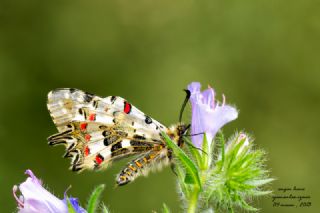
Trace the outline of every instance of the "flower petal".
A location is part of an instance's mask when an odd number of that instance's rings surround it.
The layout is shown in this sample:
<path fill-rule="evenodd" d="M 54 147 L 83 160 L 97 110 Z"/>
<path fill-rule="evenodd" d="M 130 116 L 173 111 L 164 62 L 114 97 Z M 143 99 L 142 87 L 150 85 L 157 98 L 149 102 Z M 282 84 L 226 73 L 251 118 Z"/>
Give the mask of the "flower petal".
<path fill-rule="evenodd" d="M 214 137 L 218 131 L 226 124 L 231 121 L 236 119 L 238 117 L 238 113 L 236 109 L 235 108 L 228 105 L 223 105 L 225 106 L 217 106 L 213 112 L 209 113 L 208 114 L 208 119 L 204 119 L 203 122 L 204 122 L 205 130 L 206 131 L 210 132 Z"/>
<path fill-rule="evenodd" d="M 37 184 L 42 185 L 42 181 L 37 178 L 30 169 L 27 169 L 25 172 L 25 174 L 29 175 L 29 176 L 32 180 L 33 182 Z"/>
<path fill-rule="evenodd" d="M 192 93 L 190 94 L 200 93 L 201 85 L 199 82 L 193 82 L 188 85 L 188 90 Z"/>
<path fill-rule="evenodd" d="M 20 207 L 19 213 L 22 212 L 31 212 L 29 213 L 36 212 L 58 212 L 67 213 L 68 211 L 67 207 L 64 202 L 56 197 L 44 188 L 43 188 L 40 180 L 33 174 L 31 170 L 27 170 L 26 173 L 29 176 L 26 181 L 22 183 L 19 185 L 19 189 L 22 195 L 23 199 L 23 206 L 19 205 Z"/>
<path fill-rule="evenodd" d="M 205 127 L 203 124 L 202 119 L 203 118 L 205 113 L 198 104 L 192 104 L 192 109 L 191 134 L 197 134 L 194 136 L 192 136 L 192 141 L 196 147 L 201 148 L 201 146 L 203 139 L 203 135 L 199 134 L 201 133 L 204 133 L 206 128 Z"/>
<path fill-rule="evenodd" d="M 215 107 L 215 94 L 213 89 L 212 88 L 208 88 L 208 89 L 203 91 L 202 94 L 202 103 L 208 106 L 212 109 L 216 108 Z"/>
<path fill-rule="evenodd" d="M 227 123 L 237 118 L 238 114 L 237 110 L 233 107 L 224 104 L 220 105 L 215 103 L 215 94 L 213 89 L 209 87 L 209 88 L 201 93 L 200 91 L 201 85 L 197 82 L 193 82 L 187 86 L 191 93 L 190 101 L 192 106 L 192 111 L 191 134 L 207 133 L 206 134 L 209 144 L 215 136 L 219 129 Z M 201 148 L 202 143 L 203 139 L 203 135 L 198 135 L 192 136 L 192 141 L 196 147 Z"/>
<path fill-rule="evenodd" d="M 35 176 L 31 170 L 27 170 L 24 174 L 30 175 L 25 182 L 21 183 L 19 187 L 15 186 L 13 188 L 13 195 L 17 201 L 19 210 L 18 213 L 39 213 L 37 212 L 46 213 L 68 213 L 68 206 L 65 199 L 61 200 L 52 194 L 43 187 L 42 186 L 42 182 Z M 70 198 L 70 202 L 77 213 L 86 213 L 86 210 L 79 206 L 77 198 Z M 18 198 L 16 194 L 18 187 L 22 195 Z M 65 195 L 66 198 L 66 192 Z"/>
<path fill-rule="evenodd" d="M 59 199 L 45 189 L 40 185 L 32 180 L 32 178 L 27 178 L 27 179 L 24 183 L 20 184 L 19 188 L 24 198 L 24 205 L 25 209 L 28 205 L 32 205 L 31 206 L 35 203 L 39 206 L 46 207 L 43 211 L 54 212 L 68 212 L 67 206 L 65 205 L 63 201 Z M 40 205 L 37 203 L 41 203 L 41 205 Z"/>
<path fill-rule="evenodd" d="M 46 204 L 41 201 L 33 199 L 29 199 L 27 203 L 24 206 L 24 208 L 20 209 L 18 213 L 37 213 L 41 212 L 48 213 L 54 212 L 49 209 L 48 208 Z"/>

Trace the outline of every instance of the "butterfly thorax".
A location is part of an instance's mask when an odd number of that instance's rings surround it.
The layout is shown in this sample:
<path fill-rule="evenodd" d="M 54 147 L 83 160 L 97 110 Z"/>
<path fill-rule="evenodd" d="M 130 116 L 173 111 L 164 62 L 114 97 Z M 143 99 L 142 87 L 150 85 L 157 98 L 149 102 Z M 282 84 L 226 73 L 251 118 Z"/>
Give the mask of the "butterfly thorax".
<path fill-rule="evenodd" d="M 189 126 L 182 123 L 178 123 L 177 125 L 174 125 L 170 127 L 166 133 L 172 140 L 176 142 L 179 147 L 183 147 L 184 142 L 183 137 L 186 133 L 189 127 Z"/>

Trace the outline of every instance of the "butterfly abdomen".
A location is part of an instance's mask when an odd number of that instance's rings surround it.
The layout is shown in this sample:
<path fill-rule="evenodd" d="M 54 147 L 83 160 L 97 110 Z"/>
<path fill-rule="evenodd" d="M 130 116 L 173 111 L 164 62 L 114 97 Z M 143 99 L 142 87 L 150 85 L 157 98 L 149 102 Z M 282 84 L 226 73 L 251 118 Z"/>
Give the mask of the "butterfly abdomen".
<path fill-rule="evenodd" d="M 159 147 L 160 151 L 159 150 L 155 150 L 151 151 L 144 155 L 132 161 L 121 171 L 116 180 L 117 184 L 120 186 L 127 184 L 133 181 L 134 180 L 139 176 L 143 175 L 144 176 L 148 175 L 149 172 L 154 169 L 158 170 L 167 165 L 170 163 L 170 159 L 168 157 L 168 152 L 167 148 L 163 147 L 163 148 Z"/>

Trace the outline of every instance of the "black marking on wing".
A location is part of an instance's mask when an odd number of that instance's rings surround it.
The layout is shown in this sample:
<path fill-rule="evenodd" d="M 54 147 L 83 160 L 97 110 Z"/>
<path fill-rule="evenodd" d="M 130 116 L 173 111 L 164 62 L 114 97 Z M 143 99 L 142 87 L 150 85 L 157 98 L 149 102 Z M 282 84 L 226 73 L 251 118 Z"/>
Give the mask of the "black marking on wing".
<path fill-rule="evenodd" d="M 144 136 L 135 134 L 136 135 L 133 135 L 134 140 L 135 139 L 144 140 L 146 139 Z"/>
<path fill-rule="evenodd" d="M 107 137 L 104 139 L 104 145 L 107 146 L 115 142 L 120 139 L 120 137 L 116 135 L 111 135 L 113 136 Z M 120 144 L 121 146 L 121 143 Z"/>
<path fill-rule="evenodd" d="M 104 125 L 100 125 L 99 128 L 100 129 L 102 130 L 107 128 L 108 127 Z"/>
<path fill-rule="evenodd" d="M 128 136 L 128 133 L 125 132 L 120 130 L 116 130 L 116 134 L 119 135 L 119 136 L 124 138 Z"/>
<path fill-rule="evenodd" d="M 83 169 L 81 166 L 81 164 L 76 164 L 72 166 L 72 171 L 77 172 Z"/>
<path fill-rule="evenodd" d="M 70 93 L 73 93 L 77 90 L 75 88 L 69 88 Z"/>
<path fill-rule="evenodd" d="M 49 137 L 48 136 L 48 141 L 51 141 L 56 139 L 60 137 L 61 136 L 69 135 L 67 134 L 72 132 L 72 130 L 70 129 L 68 130 L 67 130 L 63 132 L 55 134 Z"/>
<path fill-rule="evenodd" d="M 67 152 L 71 151 L 74 147 L 75 147 L 76 143 L 72 143 L 67 149 Z"/>
<path fill-rule="evenodd" d="M 112 104 L 116 101 L 116 96 L 111 96 L 110 100 Z"/>
<path fill-rule="evenodd" d="M 94 100 L 92 104 L 95 109 L 99 107 L 98 106 L 99 101 L 95 100 Z"/>
<path fill-rule="evenodd" d="M 151 150 L 154 146 L 152 143 L 147 143 L 142 141 L 136 140 L 131 140 L 130 143 L 131 146 L 133 146 L 135 152 L 137 152 L 138 150 L 138 152 Z"/>
<path fill-rule="evenodd" d="M 145 123 L 147 124 L 151 124 L 153 122 L 151 118 L 150 117 L 146 115 L 145 118 Z"/>
<path fill-rule="evenodd" d="M 122 148 L 122 145 L 120 140 L 119 142 L 113 145 L 112 144 L 111 151 L 111 152 L 115 152 L 114 151 Z"/>
<path fill-rule="evenodd" d="M 73 130 L 69 129 L 63 132 L 58 133 L 49 137 L 48 137 L 47 141 L 48 139 L 48 144 L 50 145 L 67 144 L 67 141 L 65 140 L 72 139 L 71 135 L 70 135 L 72 131 Z"/>
<path fill-rule="evenodd" d="M 108 130 L 106 130 L 102 132 L 102 134 L 105 138 L 106 137 L 112 134 L 112 132 Z"/>
<path fill-rule="evenodd" d="M 78 155 L 75 155 L 75 157 L 73 161 L 72 160 L 72 164 L 77 164 L 80 158 L 80 157 L 79 153 Z"/>
<path fill-rule="evenodd" d="M 91 100 L 94 98 L 94 94 L 93 94 L 86 92 L 85 91 L 84 100 L 84 101 L 88 103 L 92 101 Z"/>
<path fill-rule="evenodd" d="M 130 150 L 126 148 L 121 148 L 117 150 L 113 152 L 112 152 L 111 156 L 114 157 L 118 157 L 117 160 L 118 159 L 120 158 L 123 157 L 122 155 L 123 155 L 127 153 L 130 154 Z M 133 152 L 132 154 L 134 154 Z M 121 157 L 120 157 L 118 156 L 121 156 Z"/>

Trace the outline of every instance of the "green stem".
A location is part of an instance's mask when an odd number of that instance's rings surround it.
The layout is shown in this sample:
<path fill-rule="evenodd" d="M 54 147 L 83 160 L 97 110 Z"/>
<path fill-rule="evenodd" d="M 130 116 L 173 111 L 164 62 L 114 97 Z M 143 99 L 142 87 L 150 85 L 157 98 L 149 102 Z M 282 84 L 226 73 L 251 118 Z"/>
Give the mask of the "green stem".
<path fill-rule="evenodd" d="M 188 213 L 195 213 L 197 208 L 198 202 L 199 191 L 200 191 L 199 187 L 195 186 L 194 185 L 194 189 L 190 196 L 188 209 Z"/>

